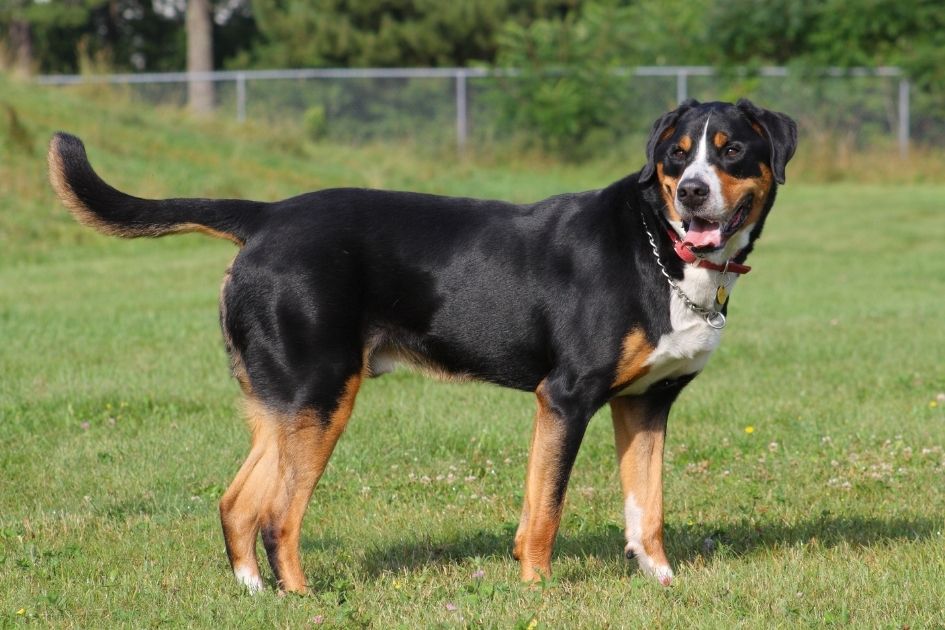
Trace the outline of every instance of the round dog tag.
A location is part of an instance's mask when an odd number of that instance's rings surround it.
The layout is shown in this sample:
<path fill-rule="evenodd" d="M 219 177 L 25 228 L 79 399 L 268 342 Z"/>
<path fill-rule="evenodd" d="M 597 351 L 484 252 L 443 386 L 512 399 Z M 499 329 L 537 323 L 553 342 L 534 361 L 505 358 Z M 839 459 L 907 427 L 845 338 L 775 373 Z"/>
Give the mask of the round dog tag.
<path fill-rule="evenodd" d="M 717 290 L 716 297 L 716 301 L 719 306 L 721 306 L 725 304 L 728 296 L 728 292 L 725 286 L 719 286 Z"/>
<path fill-rule="evenodd" d="M 724 315 L 720 312 L 713 312 L 705 315 L 705 320 L 709 326 L 715 329 L 721 329 L 725 327 L 726 323 L 726 319 Z"/>

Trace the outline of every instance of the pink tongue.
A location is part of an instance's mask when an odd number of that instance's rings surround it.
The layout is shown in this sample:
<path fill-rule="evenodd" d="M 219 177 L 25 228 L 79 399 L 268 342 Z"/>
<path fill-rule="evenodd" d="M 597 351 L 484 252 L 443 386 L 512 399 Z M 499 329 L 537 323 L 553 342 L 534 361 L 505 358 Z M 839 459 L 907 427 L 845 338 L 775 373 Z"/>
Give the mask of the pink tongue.
<path fill-rule="evenodd" d="M 685 243 L 693 247 L 699 248 L 704 247 L 712 247 L 716 248 L 720 246 L 722 238 L 721 227 L 719 223 L 705 221 L 698 218 L 693 218 L 690 223 L 689 228 L 683 239 Z"/>

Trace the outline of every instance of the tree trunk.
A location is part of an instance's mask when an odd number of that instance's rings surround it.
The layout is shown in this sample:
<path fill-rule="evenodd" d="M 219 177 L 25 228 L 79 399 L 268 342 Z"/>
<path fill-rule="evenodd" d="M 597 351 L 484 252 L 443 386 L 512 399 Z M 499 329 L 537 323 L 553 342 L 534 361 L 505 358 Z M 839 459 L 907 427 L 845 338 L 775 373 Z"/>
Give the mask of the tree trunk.
<path fill-rule="evenodd" d="M 29 22 L 24 20 L 14 19 L 10 23 L 9 30 L 11 49 L 13 60 L 13 70 L 15 74 L 25 77 L 31 75 L 34 69 L 34 62 L 32 32 Z"/>
<path fill-rule="evenodd" d="M 209 0 L 188 0 L 186 15 L 187 47 L 187 72 L 192 73 L 212 72 L 213 68 L 213 27 Z M 193 112 L 203 114 L 211 112 L 214 106 L 214 83 L 206 80 L 190 79 L 188 83 L 188 105 Z"/>

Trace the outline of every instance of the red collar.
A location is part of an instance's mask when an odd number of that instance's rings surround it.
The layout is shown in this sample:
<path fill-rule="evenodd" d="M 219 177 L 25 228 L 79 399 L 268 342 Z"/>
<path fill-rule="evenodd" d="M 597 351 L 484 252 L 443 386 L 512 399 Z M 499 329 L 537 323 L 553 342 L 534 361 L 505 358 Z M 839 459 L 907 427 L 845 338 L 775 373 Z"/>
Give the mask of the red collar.
<path fill-rule="evenodd" d="M 669 236 L 673 243 L 674 249 L 679 258 L 685 262 L 699 267 L 716 271 L 723 271 L 740 275 L 746 274 L 751 270 L 750 266 L 744 265 L 729 261 L 721 264 L 715 263 L 705 259 L 699 258 L 680 238 L 674 229 L 667 227 L 666 229 Z"/>

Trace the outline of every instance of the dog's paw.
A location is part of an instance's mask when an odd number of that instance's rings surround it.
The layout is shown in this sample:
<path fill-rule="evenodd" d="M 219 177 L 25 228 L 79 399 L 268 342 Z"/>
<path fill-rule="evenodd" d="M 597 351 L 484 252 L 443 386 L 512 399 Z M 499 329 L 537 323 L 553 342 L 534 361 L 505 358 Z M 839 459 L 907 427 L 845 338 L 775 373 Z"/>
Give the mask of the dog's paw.
<path fill-rule="evenodd" d="M 628 560 L 637 559 L 639 570 L 643 573 L 657 580 L 662 586 L 667 587 L 671 585 L 674 575 L 673 571 L 668 564 L 655 562 L 642 548 L 642 546 L 629 542 L 625 548 L 625 555 Z"/>
<path fill-rule="evenodd" d="M 255 594 L 263 590 L 264 586 L 261 578 L 257 571 L 253 571 L 244 567 L 235 570 L 234 574 L 238 582 L 242 585 L 246 587 L 250 594 Z"/>

